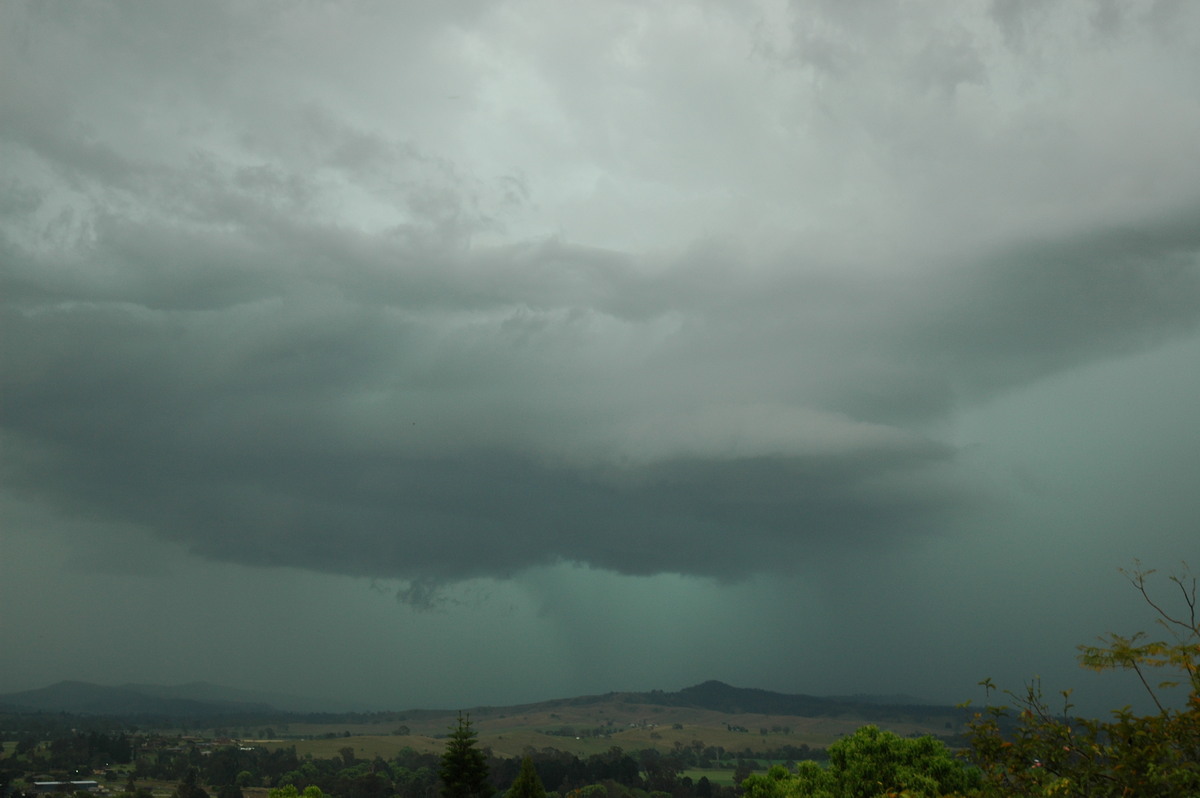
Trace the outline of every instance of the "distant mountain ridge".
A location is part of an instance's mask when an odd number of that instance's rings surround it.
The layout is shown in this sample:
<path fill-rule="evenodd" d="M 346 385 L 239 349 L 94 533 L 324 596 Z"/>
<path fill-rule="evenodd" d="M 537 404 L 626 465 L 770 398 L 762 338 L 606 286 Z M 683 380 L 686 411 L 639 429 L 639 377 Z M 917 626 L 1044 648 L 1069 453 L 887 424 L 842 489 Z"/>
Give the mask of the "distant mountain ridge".
<path fill-rule="evenodd" d="M 865 704 L 877 706 L 927 706 L 929 702 L 903 695 L 890 696 L 859 694 L 852 696 L 820 697 L 802 694 L 787 694 L 752 688 L 737 688 L 716 680 L 711 680 L 682 690 L 675 694 L 685 700 L 694 701 L 699 706 L 727 711 L 760 712 L 767 714 L 794 714 L 805 715 L 812 711 L 849 706 L 860 706 Z M 735 711 L 732 707 L 742 707 Z"/>
<path fill-rule="evenodd" d="M 236 689 L 200 682 L 171 686 L 136 684 L 106 686 L 76 681 L 63 681 L 44 688 L 0 695 L 0 711 L 65 713 L 88 715 L 130 716 L 134 715 L 185 718 L 225 716 L 275 716 L 289 714 L 330 714 L 329 710 L 316 707 L 316 702 L 290 696 Z M 780 693 L 761 689 L 736 687 L 712 679 L 677 691 L 626 692 L 555 699 L 507 708 L 489 707 L 493 710 L 524 711 L 569 706 L 583 706 L 612 701 L 628 704 L 698 709 L 731 715 L 754 714 L 806 717 L 830 717 L 864 715 L 883 718 L 891 716 L 933 716 L 955 711 L 951 708 L 901 697 L 864 696 L 830 697 Z M 359 715 L 355 710 L 343 709 L 332 715 Z M 438 713 L 442 710 L 415 710 L 422 713 Z"/>
<path fill-rule="evenodd" d="M 789 715 L 803 717 L 819 717 L 856 714 L 868 707 L 873 715 L 903 714 L 908 715 L 930 715 L 945 714 L 950 708 L 903 696 L 894 697 L 861 695 L 850 697 L 821 697 L 802 694 L 785 694 L 762 689 L 735 687 L 717 680 L 711 680 L 674 692 L 655 690 L 647 692 L 613 693 L 602 696 L 588 696 L 542 703 L 576 705 L 615 699 L 642 704 L 675 707 L 687 707 L 731 714 Z"/>
<path fill-rule="evenodd" d="M 327 711 L 332 707 L 323 705 L 328 703 L 281 693 L 246 690 L 200 681 L 171 686 L 139 684 L 124 684 L 121 688 L 130 689 L 148 695 L 172 699 L 182 699 L 231 705 L 265 705 L 274 710 L 304 712 Z M 341 704 L 338 708 L 344 711 L 347 707 Z"/>
<path fill-rule="evenodd" d="M 199 682 L 174 686 L 127 684 L 118 686 L 107 686 L 78 681 L 63 681 L 42 688 L 0 695 L 0 708 L 16 712 L 61 712 L 91 715 L 153 715 L 187 717 L 233 714 L 246 715 L 274 713 L 300 708 L 301 699 L 287 696 L 262 694 Z"/>
<path fill-rule="evenodd" d="M 791 715 L 820 715 L 843 703 L 838 700 L 799 694 L 786 694 L 752 688 L 738 688 L 719 681 L 711 680 L 700 684 L 686 688 L 674 694 L 672 704 L 681 702 L 702 708 L 735 714 L 748 713 Z"/>

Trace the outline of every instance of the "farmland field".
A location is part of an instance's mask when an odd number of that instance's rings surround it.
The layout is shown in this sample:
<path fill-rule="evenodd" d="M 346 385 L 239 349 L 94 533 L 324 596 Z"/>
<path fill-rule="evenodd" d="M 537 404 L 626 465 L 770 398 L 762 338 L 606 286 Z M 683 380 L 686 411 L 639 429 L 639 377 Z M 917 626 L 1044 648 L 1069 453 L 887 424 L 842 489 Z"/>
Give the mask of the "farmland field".
<path fill-rule="evenodd" d="M 476 708 L 469 713 L 481 747 L 489 748 L 500 757 L 519 756 L 530 749 L 554 748 L 583 758 L 619 747 L 627 752 L 651 748 L 667 753 L 678 748 L 720 747 L 727 758 L 789 746 L 823 748 L 868 722 L 905 736 L 950 733 L 951 720 L 940 716 L 921 722 L 868 721 L 859 716 L 813 718 L 749 713 L 731 714 L 689 707 L 668 707 L 611 700 L 579 704 L 550 704 L 509 708 Z M 261 743 L 273 747 L 294 745 L 300 754 L 323 758 L 338 756 L 341 748 L 352 747 L 357 758 L 392 757 L 406 746 L 420 752 L 442 752 L 445 738 L 458 713 L 424 711 L 383 723 L 289 724 L 276 739 Z M 409 734 L 395 734 L 402 725 Z"/>

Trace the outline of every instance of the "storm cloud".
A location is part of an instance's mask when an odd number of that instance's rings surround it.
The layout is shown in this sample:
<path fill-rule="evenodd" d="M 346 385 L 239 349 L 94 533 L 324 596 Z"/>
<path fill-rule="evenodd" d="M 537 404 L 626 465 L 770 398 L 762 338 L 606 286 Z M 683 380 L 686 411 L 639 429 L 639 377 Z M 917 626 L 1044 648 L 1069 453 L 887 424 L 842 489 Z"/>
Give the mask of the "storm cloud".
<path fill-rule="evenodd" d="M 134 527 L 216 561 L 407 581 L 409 600 L 426 601 L 429 587 L 571 563 L 623 575 L 675 574 L 731 581 L 820 569 L 851 551 L 891 552 L 970 537 L 1024 507 L 1008 471 L 960 430 L 1007 396 L 1194 339 L 1200 322 L 1200 15 L 1181 3 L 976 3 L 514 4 L 6 4 L 0 26 L 0 249 L 4 480 L 10 507 L 42 506 L 79 522 Z"/>

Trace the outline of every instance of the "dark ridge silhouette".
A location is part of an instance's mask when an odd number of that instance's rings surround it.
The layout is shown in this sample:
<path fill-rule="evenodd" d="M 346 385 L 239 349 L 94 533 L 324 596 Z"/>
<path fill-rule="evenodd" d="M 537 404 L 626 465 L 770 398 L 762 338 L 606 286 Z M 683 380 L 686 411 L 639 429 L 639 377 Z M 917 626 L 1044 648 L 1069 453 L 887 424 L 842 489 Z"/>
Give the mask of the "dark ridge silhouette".
<path fill-rule="evenodd" d="M 46 687 L 0 696 L 0 704 L 11 707 L 13 711 L 40 712 L 63 712 L 87 715 L 155 715 L 173 717 L 188 717 L 237 714 L 260 714 L 277 712 L 276 708 L 267 703 L 194 698 L 173 694 L 170 688 L 129 685 L 114 687 L 75 681 L 63 681 Z"/>
<path fill-rule="evenodd" d="M 302 700 L 284 696 L 278 705 L 270 696 L 203 683 L 173 686 L 138 685 L 130 684 L 111 687 L 76 681 L 64 681 L 39 689 L 0 695 L 0 711 L 11 713 L 65 713 L 94 716 L 193 719 L 238 718 L 259 720 L 292 718 L 323 722 L 357 721 L 396 713 L 351 711 L 333 712 L 300 711 L 280 704 Z M 510 707 L 473 707 L 469 711 L 485 713 L 546 711 L 568 706 L 580 707 L 608 702 L 697 709 L 733 715 L 756 714 L 780 716 L 867 718 L 881 720 L 925 720 L 960 715 L 964 711 L 954 707 L 917 703 L 890 703 L 886 698 L 873 696 L 829 697 L 781 693 L 760 689 L 735 687 L 714 679 L 676 691 L 621 692 L 556 699 Z M 407 716 L 435 716 L 457 710 L 429 709 L 406 711 Z"/>

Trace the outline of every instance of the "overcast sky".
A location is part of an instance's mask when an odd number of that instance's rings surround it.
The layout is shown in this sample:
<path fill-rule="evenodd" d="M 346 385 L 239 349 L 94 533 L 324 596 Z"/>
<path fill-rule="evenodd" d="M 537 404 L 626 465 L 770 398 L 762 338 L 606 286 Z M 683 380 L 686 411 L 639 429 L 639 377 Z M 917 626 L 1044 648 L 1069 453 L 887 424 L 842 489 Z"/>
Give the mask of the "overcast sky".
<path fill-rule="evenodd" d="M 677 689 L 706 679 L 810 694 L 905 693 L 947 702 L 983 698 L 975 683 L 988 676 L 1014 689 L 1036 674 L 1098 711 L 1137 697 L 1132 676 L 1091 677 L 1074 664 L 1074 645 L 1147 626 L 1149 617 L 1117 570 L 1136 559 L 1168 571 L 1200 555 L 1200 4 L 1184 0 L 868 2 L 8 2 L 0 5 L 0 225 L 3 486 L 0 500 L 1 692 L 75 678 L 103 683 L 208 681 L 391 708 L 500 704 L 614 690 Z"/>

